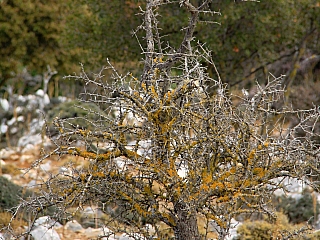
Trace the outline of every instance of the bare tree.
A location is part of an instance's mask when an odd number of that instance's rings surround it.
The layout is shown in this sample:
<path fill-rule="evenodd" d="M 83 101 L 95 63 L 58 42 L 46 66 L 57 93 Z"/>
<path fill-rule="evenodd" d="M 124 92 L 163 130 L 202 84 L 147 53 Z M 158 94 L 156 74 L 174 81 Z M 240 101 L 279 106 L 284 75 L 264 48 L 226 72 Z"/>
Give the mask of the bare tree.
<path fill-rule="evenodd" d="M 146 49 L 143 49 L 144 59 L 144 67 L 140 78 L 129 73 L 123 76 L 110 63 L 94 76 L 90 78 L 84 70 L 78 75 L 68 76 L 69 78 L 85 82 L 85 91 L 80 97 L 81 101 L 94 103 L 105 111 L 105 115 L 86 108 L 89 114 L 97 114 L 99 120 L 95 122 L 86 121 L 89 127 L 77 126 L 68 119 L 56 119 L 54 123 L 60 135 L 52 139 L 57 148 L 33 164 L 35 168 L 51 154 L 80 156 L 89 162 L 88 166 L 80 169 L 69 166 L 71 173 L 61 173 L 50 177 L 44 184 L 39 197 L 23 203 L 18 207 L 32 209 L 35 214 L 49 206 L 56 206 L 58 218 L 70 213 L 69 206 L 77 206 L 78 212 L 87 204 L 93 201 L 120 223 L 115 232 L 138 232 L 147 239 L 153 235 L 143 227 L 146 222 L 154 227 L 158 238 L 165 237 L 159 226 L 160 221 L 173 231 L 175 239 L 181 240 L 192 239 L 207 239 L 209 222 L 214 222 L 220 239 L 227 235 L 231 218 L 243 213 L 262 213 L 275 218 L 270 198 L 276 189 L 285 189 L 284 178 L 298 178 L 315 187 L 308 176 L 319 174 L 319 145 L 312 141 L 314 132 L 311 124 L 315 124 L 319 118 L 319 112 L 317 108 L 301 111 L 294 111 L 290 109 L 274 110 L 272 105 L 284 96 L 281 87 L 282 77 L 270 76 L 265 86 L 257 85 L 255 94 L 251 96 L 235 96 L 229 93 L 227 86 L 222 84 L 220 79 L 210 79 L 202 62 L 208 62 L 215 65 L 204 45 L 198 44 L 193 36 L 200 14 L 215 14 L 208 7 L 211 1 L 205 0 L 195 5 L 188 1 L 179 1 L 180 6 L 190 14 L 189 23 L 183 31 L 185 36 L 178 49 L 174 49 L 162 42 L 158 24 L 161 19 L 157 12 L 157 8 L 168 7 L 171 1 L 147 0 L 143 13 L 144 21 L 141 27 L 146 33 Z M 293 128 L 287 127 L 292 114 L 297 115 L 301 121 Z M 205 233 L 200 234 L 197 218 L 205 219 L 207 226 Z M 297 128 L 306 130 L 305 136 L 299 138 L 294 134 Z M 116 211 L 111 210 L 107 206 L 116 206 Z M 115 111 L 116 117 L 110 117 Z"/>

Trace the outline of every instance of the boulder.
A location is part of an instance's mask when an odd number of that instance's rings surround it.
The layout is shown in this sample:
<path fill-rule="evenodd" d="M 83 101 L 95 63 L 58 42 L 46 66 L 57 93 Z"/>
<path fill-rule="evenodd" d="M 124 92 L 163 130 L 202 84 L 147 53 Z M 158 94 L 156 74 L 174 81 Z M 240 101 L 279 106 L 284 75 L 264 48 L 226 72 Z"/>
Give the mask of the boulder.
<path fill-rule="evenodd" d="M 40 226 L 35 227 L 30 233 L 30 234 L 34 239 L 35 240 L 60 240 L 60 237 L 58 233 L 52 228 L 48 228 L 45 226 L 40 225 Z"/>
<path fill-rule="evenodd" d="M 83 227 L 75 220 L 73 220 L 68 222 L 67 222 L 65 226 L 64 227 L 65 229 L 78 233 L 78 232 L 82 232 L 83 231 Z"/>

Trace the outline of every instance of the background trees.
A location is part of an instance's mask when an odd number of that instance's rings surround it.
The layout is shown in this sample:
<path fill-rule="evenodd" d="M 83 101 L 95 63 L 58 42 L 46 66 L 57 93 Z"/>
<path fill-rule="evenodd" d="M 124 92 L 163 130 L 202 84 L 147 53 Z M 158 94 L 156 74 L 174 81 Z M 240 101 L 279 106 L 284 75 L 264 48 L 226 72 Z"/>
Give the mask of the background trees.
<path fill-rule="evenodd" d="M 78 75 L 67 76 L 84 82 L 85 90 L 80 96 L 81 101 L 93 103 L 101 108 L 106 114 L 97 111 L 92 108 L 84 109 L 90 114 L 96 115 L 95 122 L 77 115 L 72 119 L 54 119 L 58 136 L 52 139 L 56 148 L 35 163 L 35 168 L 52 154 L 77 156 L 86 159 L 88 163 L 87 167 L 76 168 L 70 163 L 67 171 L 52 175 L 44 182 L 37 197 L 21 204 L 18 209 L 26 208 L 36 215 L 51 205 L 56 207 L 55 218 L 70 218 L 85 205 L 94 200 L 103 212 L 110 213 L 117 224 L 111 229 L 115 232 L 139 233 L 139 239 L 148 238 L 156 234 L 159 238 L 165 238 L 159 224 L 165 224 L 173 233 L 175 239 L 199 239 L 208 237 L 208 225 L 214 223 L 221 240 L 226 236 L 232 218 L 240 214 L 259 212 L 275 219 L 270 197 L 275 189 L 286 189 L 283 179 L 288 178 L 300 179 L 317 189 L 312 182 L 312 176 L 319 174 L 319 144 L 312 138 L 318 136 L 312 129 L 319 119 L 319 109 L 315 107 L 309 110 L 296 110 L 286 107 L 275 109 L 272 105 L 283 98 L 282 79 L 269 75 L 264 86 L 258 84 L 252 97 L 244 91 L 242 96 L 231 95 L 216 71 L 216 80 L 207 71 L 207 66 L 215 66 L 210 53 L 204 44 L 194 39 L 197 27 L 204 14 L 214 15 L 209 1 L 171 3 L 153 0 L 148 0 L 142 10 L 143 22 L 140 29 L 145 35 L 142 52 L 144 57 L 140 76 L 130 73 L 122 75 L 109 63 L 97 73 L 90 76 L 84 70 Z M 180 43 L 173 47 L 168 43 L 162 41 L 160 23 L 165 16 L 156 13 L 179 7 L 188 14 L 188 23 L 181 32 Z M 294 125 L 288 125 L 287 118 L 297 114 L 299 121 Z M 74 118 L 80 118 L 87 122 L 85 127 L 74 124 Z M 198 227 L 198 218 L 204 219 L 205 224 L 204 231 Z M 155 234 L 146 230 L 145 223 L 149 223 L 155 230 Z M 306 133 L 298 138 L 295 132 L 302 128 Z"/>
<path fill-rule="evenodd" d="M 294 72 L 302 72 L 298 80 L 302 81 L 307 76 L 303 75 L 309 72 L 307 79 L 316 80 L 319 73 L 313 75 L 314 71 L 319 68 L 314 66 L 319 60 L 319 25 L 320 7 L 316 0 L 284 1 L 262 1 L 258 3 L 254 1 L 246 2 L 233 1 L 213 1 L 209 7 L 214 10 L 218 4 L 222 15 L 211 16 L 207 14 L 200 16 L 201 21 L 209 20 L 220 24 L 200 24 L 195 31 L 195 36 L 212 50 L 212 54 L 223 80 L 232 86 L 249 87 L 254 83 L 255 79 L 265 79 L 269 71 L 279 74 Z M 107 57 L 113 60 L 118 60 L 119 52 L 122 59 L 136 60 L 140 58 L 140 47 L 131 33 L 141 24 L 141 20 L 134 13 L 138 11 L 139 1 L 126 1 L 114 3 L 110 1 L 86 1 L 90 14 L 91 26 L 83 24 L 89 19 L 74 18 L 73 24 L 77 24 L 76 38 L 72 41 L 84 44 L 85 49 L 91 49 L 101 54 L 102 59 Z M 188 19 L 185 11 L 180 9 L 176 5 L 166 9 L 159 9 L 159 13 L 166 18 L 158 23 L 163 33 L 162 41 L 166 43 L 169 39 L 173 48 L 178 47 L 181 40 L 180 29 L 186 26 Z M 296 62 L 302 62 L 304 60 L 306 65 L 293 68 Z M 121 29 L 127 36 L 117 36 L 117 29 Z M 214 66 L 209 66 L 209 73 L 215 76 Z M 191 1 L 195 5 L 199 4 L 198 1 Z M 130 24 L 119 24 L 126 21 Z M 312 55 L 317 58 L 312 61 Z M 82 41 L 87 39 L 91 41 Z M 295 55 L 299 56 L 297 60 Z M 300 51 L 304 52 L 299 55 Z"/>
<path fill-rule="evenodd" d="M 41 75 L 47 71 L 47 64 L 53 69 L 58 71 L 61 77 L 72 69 L 79 61 L 78 55 L 82 50 L 72 46 L 67 46 L 67 42 L 63 37 L 66 27 L 67 16 L 70 9 L 67 1 L 32 1 L 6 0 L 0 2 L 0 52 L 1 56 L 0 65 L 0 80 L 1 96 L 7 86 L 11 86 L 13 93 L 17 93 L 21 94 L 35 92 L 41 85 L 41 78 L 32 80 L 35 75 Z M 56 96 L 62 93 L 66 95 L 66 92 L 60 92 L 56 84 Z"/>
<path fill-rule="evenodd" d="M 18 74 L 25 66 L 32 75 L 39 74 L 46 70 L 47 63 L 60 74 L 55 77 L 62 82 L 61 77 L 67 72 L 66 67 L 73 70 L 80 62 L 84 63 L 88 71 L 96 71 L 97 66 L 106 63 L 107 57 L 117 64 L 122 73 L 128 71 L 134 72 L 138 70 L 134 67 L 141 62 L 140 47 L 133 32 L 137 33 L 138 39 L 142 39 L 141 31 L 136 31 L 142 22 L 137 14 L 140 4 L 143 8 L 144 3 L 136 0 L 124 1 L 103 1 L 87 0 L 74 2 L 65 1 L 38 3 L 15 1 L 2 1 L 1 6 L 1 47 L 2 55 L 6 56 L 1 62 L 1 87 L 11 77 L 13 73 Z M 256 79 L 263 82 L 269 70 L 276 75 L 285 74 L 289 77 L 286 81 L 298 84 L 305 80 L 317 81 L 319 74 L 319 15 L 319 3 L 315 0 L 283 1 L 264 1 L 258 2 L 222 1 L 218 0 L 209 4 L 211 9 L 218 5 L 222 15 L 211 16 L 207 14 L 202 15 L 200 20 L 209 20 L 220 24 L 203 24 L 197 27 L 195 34 L 198 40 L 206 44 L 212 50 L 213 58 L 224 82 L 237 88 L 250 88 Z M 159 9 L 159 13 L 166 19 L 158 23 L 163 33 L 162 40 L 165 45 L 169 39 L 172 49 L 178 48 L 181 38 L 180 29 L 187 25 L 188 19 L 186 11 L 179 9 L 178 4 L 166 9 Z M 212 77 L 216 77 L 214 67 L 209 65 L 209 72 Z M 56 89 L 57 94 L 66 95 L 65 89 Z M 199 1 L 190 1 L 196 5 Z M 144 48 L 144 42 L 140 41 Z M 14 84 L 19 84 L 17 80 Z"/>

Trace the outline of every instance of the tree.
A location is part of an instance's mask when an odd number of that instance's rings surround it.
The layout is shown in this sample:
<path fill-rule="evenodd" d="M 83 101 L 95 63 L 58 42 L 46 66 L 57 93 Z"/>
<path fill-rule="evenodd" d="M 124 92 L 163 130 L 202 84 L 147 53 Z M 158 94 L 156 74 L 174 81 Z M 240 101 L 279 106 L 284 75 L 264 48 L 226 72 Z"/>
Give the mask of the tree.
<path fill-rule="evenodd" d="M 80 75 L 71 75 L 67 78 L 84 81 L 85 91 L 80 96 L 81 101 L 93 103 L 104 110 L 106 115 L 91 109 L 85 109 L 89 114 L 97 114 L 96 122 L 87 120 L 87 128 L 73 124 L 70 120 L 57 118 L 53 121 L 59 135 L 52 139 L 57 148 L 34 163 L 33 168 L 37 166 L 53 154 L 77 156 L 88 160 L 88 166 L 79 169 L 69 165 L 70 173 L 60 173 L 52 176 L 44 182 L 38 197 L 22 203 L 17 209 L 27 209 L 36 215 L 48 206 L 55 206 L 57 211 L 54 217 L 60 219 L 66 216 L 70 218 L 75 214 L 69 207 L 76 207 L 76 211 L 81 211 L 83 206 L 93 201 L 119 224 L 112 227 L 114 232 L 140 233 L 140 238 L 147 239 L 153 235 L 143 227 L 146 222 L 154 227 L 158 237 L 164 236 L 159 225 L 160 221 L 174 231 L 174 239 L 207 239 L 210 224 L 214 223 L 221 240 L 227 235 L 231 219 L 239 214 L 259 212 L 275 219 L 272 207 L 271 196 L 274 190 L 287 187 L 280 181 L 286 178 L 298 178 L 315 187 L 309 177 L 319 173 L 319 145 L 312 141 L 314 134 L 312 127 L 319 119 L 319 111 L 317 107 L 303 111 L 286 108 L 275 110 L 272 105 L 282 97 L 281 78 L 270 75 L 265 86 L 257 85 L 255 95 L 249 98 L 245 93 L 242 97 L 230 94 L 227 87 L 219 78 L 213 79 L 208 75 L 207 70 L 201 63 L 205 61 L 214 66 L 210 53 L 203 45 L 195 40 L 194 32 L 201 15 L 206 13 L 215 14 L 208 7 L 210 0 L 199 1 L 198 6 L 188 1 L 180 1 L 180 7 L 189 14 L 189 23 L 183 30 L 182 41 L 175 51 L 166 43 L 162 43 L 161 32 L 157 24 L 162 20 L 157 13 L 158 9 L 170 7 L 171 2 L 155 0 L 147 0 L 144 8 L 141 12 L 144 16 L 141 28 L 145 31 L 144 65 L 141 76 L 137 77 L 132 74 L 120 75 L 110 62 L 91 78 L 87 75 L 83 67 Z M 301 120 L 293 128 L 288 127 L 288 117 L 294 114 Z M 198 218 L 205 219 L 206 227 L 204 232 L 199 231 Z M 307 134 L 298 138 L 294 132 L 299 128 L 305 129 Z M 110 206 L 115 206 L 116 211 L 112 210 Z M 116 113 L 114 118 L 110 113 Z"/>
<path fill-rule="evenodd" d="M 218 4 L 222 15 L 211 16 L 203 13 L 200 17 L 200 21 L 212 21 L 220 24 L 200 24 L 195 30 L 195 35 L 199 41 L 207 44 L 208 48 L 212 50 L 212 55 L 223 81 L 231 86 L 252 87 L 256 78 L 263 82 L 267 75 L 270 70 L 278 75 L 285 73 L 289 76 L 291 72 L 294 73 L 290 78 L 298 74 L 297 82 L 305 80 L 317 80 L 317 74 L 311 74 L 319 60 L 319 38 L 320 8 L 317 0 L 303 0 L 295 1 L 291 0 L 251 1 L 218 0 L 210 3 L 209 9 L 215 9 Z M 73 43 L 93 51 L 95 56 L 100 56 L 104 64 L 106 56 L 113 61 L 135 61 L 140 58 L 140 48 L 135 39 L 130 33 L 140 25 L 139 16 L 134 13 L 142 3 L 134 0 L 128 1 L 102 1 L 91 0 L 85 1 L 86 9 L 90 14 L 79 17 L 72 15 L 72 20 L 68 21 Z M 178 4 L 174 4 L 169 8 L 161 8 L 157 11 L 164 18 L 157 24 L 162 30 L 162 40 L 165 44 L 168 40 L 173 48 L 178 48 L 181 41 L 180 29 L 184 27 L 188 21 L 186 11 L 179 8 Z M 214 66 L 208 65 L 211 76 L 216 78 Z M 118 35 L 118 28 L 127 36 Z M 191 1 L 197 6 L 201 1 Z M 120 24 L 127 21 L 129 24 Z M 126 68 L 132 69 L 126 64 Z M 302 76 L 308 72 L 308 76 Z"/>
<path fill-rule="evenodd" d="M 80 50 L 74 47 L 68 49 L 63 41 L 62 37 L 65 28 L 67 15 L 69 9 L 66 1 L 37 1 L 5 0 L 0 2 L 0 52 L 1 56 L 0 63 L 0 87 L 7 86 L 10 79 L 13 78 L 25 68 L 33 75 L 41 73 L 46 71 L 48 65 L 62 74 L 71 70 L 75 62 L 78 64 L 79 60 L 77 57 Z M 25 86 L 19 86 L 19 82 L 13 87 L 25 89 Z"/>

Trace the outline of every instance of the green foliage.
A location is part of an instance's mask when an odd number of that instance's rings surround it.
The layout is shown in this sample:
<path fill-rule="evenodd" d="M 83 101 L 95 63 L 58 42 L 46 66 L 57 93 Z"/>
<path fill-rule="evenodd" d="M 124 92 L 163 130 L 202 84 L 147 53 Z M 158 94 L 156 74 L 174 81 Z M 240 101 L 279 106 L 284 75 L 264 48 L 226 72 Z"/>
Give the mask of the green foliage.
<path fill-rule="evenodd" d="M 320 8 L 317 0 L 277 0 L 256 2 L 251 0 L 241 4 L 236 1 L 230 0 L 226 1 L 216 1 L 210 4 L 210 10 L 221 11 L 221 16 L 206 14 L 200 15 L 200 19 L 204 24 L 198 24 L 195 35 L 201 42 L 205 42 L 212 52 L 214 61 L 217 66 L 222 79 L 232 85 L 241 82 L 249 87 L 257 78 L 265 78 L 268 71 L 278 74 L 285 74 L 289 67 L 282 66 L 292 60 L 294 49 L 300 46 L 302 40 L 311 34 L 308 40 L 308 52 L 316 53 L 319 48 Z M 114 1 L 106 0 L 102 1 L 90 0 L 81 3 L 77 11 L 83 7 L 84 14 L 78 13 L 72 14 L 71 19 L 68 23 L 69 34 L 71 42 L 95 53 L 104 64 L 105 57 L 117 61 L 140 59 L 140 47 L 132 33 L 143 22 L 139 17 L 139 6 L 143 7 L 144 3 L 135 0 L 127 1 Z M 158 9 L 162 20 L 157 24 L 163 35 L 161 39 L 163 49 L 169 41 L 172 48 L 177 48 L 182 39 L 180 28 L 186 27 L 188 19 L 186 11 L 179 9 L 179 4 L 173 4 L 170 8 Z M 142 40 L 143 31 L 137 31 L 137 37 Z M 209 71 L 211 75 L 215 75 L 213 68 L 209 64 Z M 205 24 L 206 21 L 216 22 L 220 24 Z M 280 59 L 286 59 L 286 62 L 276 62 Z"/>
<path fill-rule="evenodd" d="M 0 209 L 4 209 L 3 210 L 12 208 L 16 206 L 20 203 L 21 198 L 25 198 L 31 195 L 30 191 L 26 191 L 21 187 L 11 182 L 7 179 L 4 177 L 0 176 Z"/>
<path fill-rule="evenodd" d="M 309 220 L 313 217 L 318 215 L 319 213 L 319 203 L 314 200 L 312 193 L 307 189 L 305 189 L 302 194 L 301 198 L 296 198 L 283 196 L 277 197 L 277 199 L 278 205 L 276 206 L 277 210 L 282 212 L 286 214 L 291 224 L 296 224 L 305 222 Z M 316 212 L 313 211 L 316 210 Z"/>
<path fill-rule="evenodd" d="M 91 66 L 92 67 L 99 62 L 105 64 L 105 58 L 109 58 L 115 61 L 125 61 L 135 59 L 140 53 L 140 48 L 132 32 L 142 23 L 140 17 L 136 15 L 139 11 L 138 6 L 144 3 L 135 0 L 127 1 L 122 0 L 118 1 L 102 0 L 104 1 L 93 1 L 81 0 L 83 1 L 70 2 L 70 12 L 67 23 L 67 31 L 65 37 L 66 41 L 71 47 L 75 46 L 86 50 L 82 55 L 81 60 L 87 67 Z"/>
<path fill-rule="evenodd" d="M 105 126 L 105 122 L 101 121 L 101 116 L 107 116 L 107 114 L 102 111 L 96 104 L 90 103 L 80 102 L 76 100 L 68 101 L 60 104 L 49 111 L 47 116 L 51 127 L 52 121 L 56 118 L 65 119 L 69 119 L 68 124 L 69 126 L 73 125 L 74 127 L 79 126 L 85 129 L 92 130 L 91 126 L 93 123 L 98 125 L 100 124 Z"/>
<path fill-rule="evenodd" d="M 21 71 L 26 66 L 31 73 L 41 73 L 45 71 L 48 65 L 62 73 L 67 69 L 70 71 L 73 63 L 77 54 L 74 48 L 67 51 L 61 40 L 61 36 L 65 28 L 66 18 L 68 10 L 67 2 L 62 0 L 54 1 L 45 1 L 39 0 L 35 1 L 9 0 L 5 0 L 0 2 L 0 53 L 1 57 L 0 62 L 0 88 L 10 78 Z M 75 61 L 78 65 L 78 60 Z"/>

